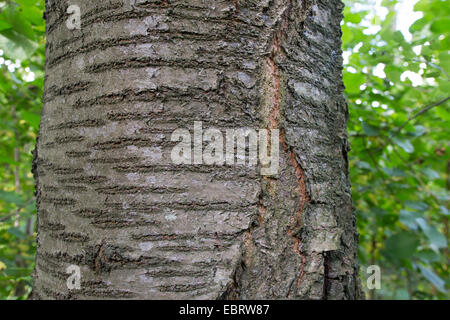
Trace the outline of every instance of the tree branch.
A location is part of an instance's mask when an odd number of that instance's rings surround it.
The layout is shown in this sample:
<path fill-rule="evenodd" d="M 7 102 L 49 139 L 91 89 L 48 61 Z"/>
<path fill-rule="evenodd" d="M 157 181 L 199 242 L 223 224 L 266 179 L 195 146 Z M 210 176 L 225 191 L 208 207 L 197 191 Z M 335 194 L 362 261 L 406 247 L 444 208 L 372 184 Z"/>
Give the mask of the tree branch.
<path fill-rule="evenodd" d="M 20 211 L 33 201 L 34 201 L 34 198 L 30 199 L 20 206 L 12 213 L 6 216 L 0 218 L 0 222 L 2 222 L 6 221 L 11 218 L 17 215 L 19 215 Z"/>
<path fill-rule="evenodd" d="M 396 131 L 394 135 L 394 136 L 400 133 L 401 130 L 411 121 L 415 119 L 425 113 L 431 109 L 435 107 L 443 104 L 449 100 L 450 98 L 450 96 L 447 96 L 447 97 L 422 109 L 418 112 L 412 116 L 407 119 Z"/>

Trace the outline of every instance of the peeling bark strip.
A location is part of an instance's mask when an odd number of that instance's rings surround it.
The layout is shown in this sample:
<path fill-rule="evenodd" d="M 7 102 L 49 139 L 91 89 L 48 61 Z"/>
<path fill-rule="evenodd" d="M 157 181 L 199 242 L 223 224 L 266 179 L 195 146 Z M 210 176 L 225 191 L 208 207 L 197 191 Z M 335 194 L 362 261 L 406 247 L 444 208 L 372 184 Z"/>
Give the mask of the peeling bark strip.
<path fill-rule="evenodd" d="M 275 94 L 272 108 L 269 115 L 269 125 L 271 129 L 280 127 L 279 123 L 281 100 L 281 91 L 279 70 L 274 60 L 278 55 L 282 54 L 280 44 L 288 26 L 288 21 L 292 5 L 292 1 L 289 1 L 287 7 L 282 15 L 281 26 L 275 33 L 273 42 L 271 46 L 271 54 L 268 58 L 267 61 L 273 77 L 273 83 Z M 306 191 L 305 178 L 304 173 L 299 164 L 292 149 L 290 149 L 286 143 L 284 130 L 281 130 L 280 143 L 285 153 L 288 152 L 289 154 L 291 165 L 294 167 L 296 176 L 298 180 L 298 188 L 300 192 L 300 203 L 299 208 L 295 215 L 294 222 L 291 229 L 288 230 L 288 235 L 293 238 L 294 245 L 293 247 L 294 251 L 301 257 L 301 265 L 298 278 L 296 284 L 298 288 L 304 275 L 305 255 L 301 253 L 299 248 L 300 244 L 300 239 L 296 237 L 296 234 L 301 225 L 301 216 L 305 203 L 309 201 L 309 198 Z M 305 8 L 302 8 L 302 15 L 306 14 L 307 11 L 310 10 L 310 3 L 305 2 Z M 306 17 L 302 17 L 303 21 Z"/>
<path fill-rule="evenodd" d="M 288 6 L 282 14 L 281 28 L 275 32 L 274 38 L 271 47 L 271 53 L 267 60 L 267 65 L 269 73 L 269 78 L 272 77 L 271 89 L 273 90 L 272 103 L 268 118 L 269 129 L 280 129 L 280 122 L 279 124 L 281 101 L 281 90 L 279 70 L 278 66 L 274 60 L 279 54 L 282 54 L 280 44 L 282 40 L 283 34 L 286 31 L 288 15 L 292 5 L 292 1 L 289 1 Z M 296 237 L 296 234 L 301 225 L 301 215 L 305 204 L 309 199 L 306 190 L 304 173 L 296 159 L 293 151 L 287 145 L 284 137 L 285 133 L 282 129 L 280 137 L 280 144 L 284 152 L 289 154 L 290 162 L 293 167 L 294 167 L 296 176 L 298 180 L 298 189 L 300 192 L 300 203 L 298 211 L 295 214 L 294 222 L 292 223 L 292 227 L 288 230 L 288 234 L 294 241 L 293 249 L 301 258 L 301 264 L 298 279 L 296 283 L 298 288 L 304 275 L 305 257 L 299 250 L 300 243 L 300 239 Z M 289 296 L 290 292 L 286 295 Z"/>
<path fill-rule="evenodd" d="M 40 131 L 33 162 L 38 210 L 38 240 L 33 297 L 41 299 L 78 299 L 93 298 L 138 299 L 362 299 L 358 276 L 356 228 L 352 204 L 346 154 L 341 151 L 347 148 L 346 124 L 348 111 L 343 95 L 340 27 L 342 4 L 339 0 L 108 0 L 80 0 L 81 28 L 70 30 L 66 27 L 68 0 L 46 1 L 47 37 L 45 95 Z M 170 136 L 175 129 L 192 126 L 195 120 L 219 129 L 248 127 L 280 130 L 280 170 L 277 176 L 259 176 L 259 168 L 240 166 L 227 167 L 199 165 L 177 166 L 171 162 Z M 81 289 L 69 290 L 66 285 L 65 269 L 72 264 L 80 266 Z"/>

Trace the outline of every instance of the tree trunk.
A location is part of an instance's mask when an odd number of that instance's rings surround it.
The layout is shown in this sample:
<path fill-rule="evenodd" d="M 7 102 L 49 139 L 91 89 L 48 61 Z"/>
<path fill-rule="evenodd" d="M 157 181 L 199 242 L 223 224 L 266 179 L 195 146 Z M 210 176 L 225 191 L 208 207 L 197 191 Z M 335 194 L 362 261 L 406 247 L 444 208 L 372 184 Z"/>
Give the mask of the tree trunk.
<path fill-rule="evenodd" d="M 65 12 L 72 1 L 46 1 L 47 39 L 45 91 L 41 125 L 34 163 L 38 212 L 38 242 L 33 295 L 35 299 L 136 298 L 163 299 L 362 299 L 359 281 L 357 255 L 357 234 L 348 173 L 346 124 L 348 111 L 343 94 L 340 21 L 343 4 L 337 0 L 79 0 L 82 28 L 70 30 L 65 23 L 71 16 Z M 171 133 L 178 128 L 192 128 L 195 121 L 202 121 L 202 127 L 279 129 L 279 168 L 277 176 L 262 176 L 258 167 L 246 165 L 175 165 L 171 159 Z M 80 267 L 80 289 L 68 289 L 66 268 L 71 265 Z"/>

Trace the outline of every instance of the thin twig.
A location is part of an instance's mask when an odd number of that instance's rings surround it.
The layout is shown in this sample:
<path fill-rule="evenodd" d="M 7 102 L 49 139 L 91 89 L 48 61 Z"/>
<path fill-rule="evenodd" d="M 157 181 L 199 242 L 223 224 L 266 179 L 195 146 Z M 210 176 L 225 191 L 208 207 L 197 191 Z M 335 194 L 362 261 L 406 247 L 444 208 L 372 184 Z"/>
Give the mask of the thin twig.
<path fill-rule="evenodd" d="M 393 136 L 394 136 L 400 133 L 401 130 L 411 121 L 415 119 L 425 113 L 431 109 L 435 107 L 443 104 L 449 100 L 450 98 L 450 96 L 447 96 L 447 97 L 422 109 L 418 112 L 412 116 L 407 119 L 396 131 Z"/>
<path fill-rule="evenodd" d="M 425 59 L 422 60 L 422 59 L 413 58 L 412 61 L 425 63 L 426 64 L 444 73 L 447 78 L 450 79 L 450 77 L 446 71 L 441 67 L 440 66 L 428 61 Z"/>
<path fill-rule="evenodd" d="M 33 201 L 34 201 L 34 198 L 32 198 L 19 207 L 12 213 L 4 217 L 0 218 L 0 222 L 3 222 L 19 214 L 22 209 L 24 208 Z"/>

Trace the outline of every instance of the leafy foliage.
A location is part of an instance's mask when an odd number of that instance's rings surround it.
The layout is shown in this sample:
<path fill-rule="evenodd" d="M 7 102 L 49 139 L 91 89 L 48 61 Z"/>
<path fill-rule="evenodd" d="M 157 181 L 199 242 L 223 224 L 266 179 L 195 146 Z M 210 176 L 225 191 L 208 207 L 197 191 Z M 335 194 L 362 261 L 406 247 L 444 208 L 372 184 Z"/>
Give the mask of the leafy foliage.
<path fill-rule="evenodd" d="M 35 234 L 34 229 L 36 212 L 33 195 L 34 184 L 31 172 L 32 150 L 34 146 L 39 124 L 43 83 L 45 21 L 41 18 L 45 1 L 27 0 L 0 1 L 0 142 L 1 146 L 0 151 L 0 297 L 7 299 L 24 299 L 31 290 L 31 273 L 34 265 L 35 245 Z"/>
<path fill-rule="evenodd" d="M 448 143 L 450 114 L 448 109 L 450 64 L 449 51 L 450 6 L 443 0 L 418 0 L 413 8 L 423 16 L 410 26 L 411 39 L 406 39 L 396 27 L 396 0 L 347 0 L 342 27 L 345 63 L 344 78 L 350 111 L 349 134 L 351 142 L 350 165 L 354 200 L 357 211 L 360 245 L 361 274 L 364 279 L 368 276 L 365 271 L 368 265 L 380 265 L 382 272 L 382 290 L 368 292 L 368 297 L 375 299 L 448 299 L 449 274 L 448 265 L 448 210 L 450 165 Z M 25 299 L 30 292 L 35 250 L 35 210 L 31 169 L 31 154 L 38 131 L 43 82 L 45 22 L 42 18 L 44 0 L 0 0 L 0 188 L 0 299 Z"/>
<path fill-rule="evenodd" d="M 385 17 L 380 17 L 380 8 L 374 12 L 374 6 L 358 6 L 362 1 L 347 1 L 343 27 L 343 47 L 346 59 L 344 78 L 350 111 L 349 132 L 352 149 L 350 162 L 354 201 L 357 209 L 358 226 L 360 234 L 360 256 L 363 278 L 367 276 L 364 271 L 368 265 L 380 265 L 382 272 L 382 290 L 370 292 L 370 298 L 428 299 L 449 297 L 446 287 L 449 281 L 448 258 L 448 196 L 450 166 L 448 146 L 450 112 L 448 108 L 450 63 L 449 48 L 450 8 L 447 1 L 435 0 L 419 0 L 413 8 L 424 15 L 410 26 L 411 40 L 407 40 L 395 26 L 398 13 L 394 8 L 398 1 L 386 0 L 381 3 L 387 9 Z"/>

